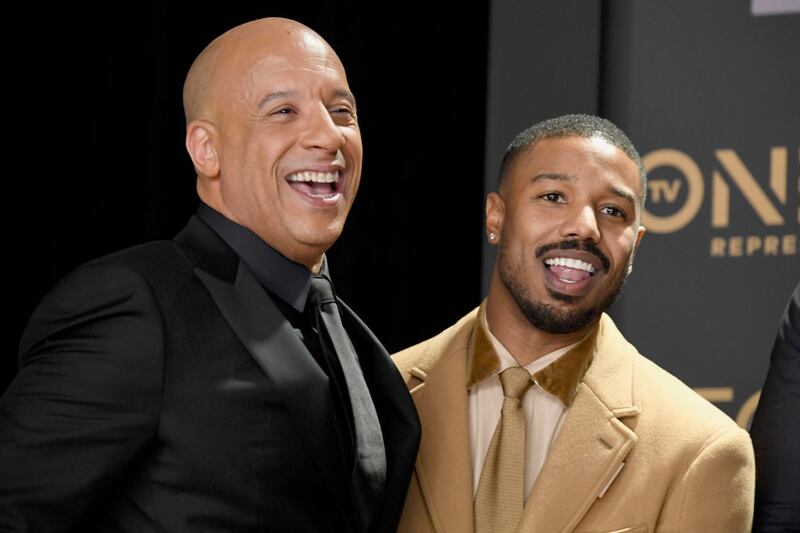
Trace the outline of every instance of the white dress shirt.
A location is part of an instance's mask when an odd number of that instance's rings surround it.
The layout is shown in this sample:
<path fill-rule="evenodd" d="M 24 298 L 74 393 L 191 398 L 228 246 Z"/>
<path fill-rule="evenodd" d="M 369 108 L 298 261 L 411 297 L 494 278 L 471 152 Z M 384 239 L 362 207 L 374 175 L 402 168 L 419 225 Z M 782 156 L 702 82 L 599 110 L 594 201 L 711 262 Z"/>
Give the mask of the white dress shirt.
<path fill-rule="evenodd" d="M 470 438 L 473 473 L 473 497 L 477 491 L 481 473 L 488 449 L 499 421 L 504 396 L 498 374 L 507 368 L 519 366 L 516 360 L 491 332 L 485 319 L 483 326 L 499 360 L 500 365 L 497 371 L 473 386 L 469 391 L 468 397 L 469 407 Z M 566 408 L 558 398 L 543 389 L 534 382 L 523 397 L 522 404 L 526 419 L 525 462 L 524 490 L 526 500 L 543 465 L 550 447 L 558 432 Z M 532 374 L 543 369 L 558 359 L 580 342 L 558 349 L 535 360 L 524 367 Z"/>

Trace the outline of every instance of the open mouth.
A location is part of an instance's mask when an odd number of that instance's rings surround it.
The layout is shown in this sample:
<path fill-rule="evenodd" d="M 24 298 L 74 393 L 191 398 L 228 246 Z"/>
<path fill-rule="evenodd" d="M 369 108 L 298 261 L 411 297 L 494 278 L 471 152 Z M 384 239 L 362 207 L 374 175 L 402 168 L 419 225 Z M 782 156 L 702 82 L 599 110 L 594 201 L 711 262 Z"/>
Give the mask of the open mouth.
<path fill-rule="evenodd" d="M 306 170 L 291 174 L 285 178 L 292 189 L 316 203 L 329 204 L 334 204 L 341 198 L 344 180 L 340 178 L 342 173 L 338 170 L 327 172 L 310 171 Z"/>
<path fill-rule="evenodd" d="M 568 284 L 575 284 L 586 280 L 596 274 L 597 270 L 595 266 L 579 259 L 564 257 L 551 257 L 544 260 L 544 264 L 557 279 L 562 282 Z"/>

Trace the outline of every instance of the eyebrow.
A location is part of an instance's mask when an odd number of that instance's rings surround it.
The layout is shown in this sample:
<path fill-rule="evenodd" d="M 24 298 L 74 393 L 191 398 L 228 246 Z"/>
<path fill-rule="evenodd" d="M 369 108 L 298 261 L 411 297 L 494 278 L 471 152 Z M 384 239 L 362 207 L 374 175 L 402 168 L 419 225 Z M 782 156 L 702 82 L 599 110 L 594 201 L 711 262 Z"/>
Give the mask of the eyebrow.
<path fill-rule="evenodd" d="M 272 101 L 283 98 L 292 97 L 298 94 L 296 91 L 277 91 L 268 94 L 259 101 L 258 109 L 262 109 Z M 349 90 L 341 89 L 334 92 L 334 98 L 344 98 L 355 107 L 356 107 L 355 97 Z"/>
<path fill-rule="evenodd" d="M 531 178 L 531 182 L 532 184 L 542 180 L 565 181 L 575 181 L 576 177 L 570 175 L 558 173 L 541 173 L 536 175 Z"/>
<path fill-rule="evenodd" d="M 636 204 L 636 200 L 632 194 L 627 191 L 620 189 L 616 187 L 610 186 L 607 190 L 618 197 L 629 201 L 634 204 Z"/>
<path fill-rule="evenodd" d="M 295 91 L 275 91 L 277 92 L 270 93 L 265 96 L 260 100 L 258 105 L 258 109 L 263 109 L 268 103 L 277 99 L 294 96 L 297 94 Z"/>
<path fill-rule="evenodd" d="M 571 175 L 558 173 L 543 173 L 535 175 L 531 179 L 531 184 L 541 181 L 546 180 L 569 182 L 574 182 L 577 178 Z M 607 191 L 618 197 L 629 201 L 635 204 L 636 201 L 633 195 L 629 192 L 623 189 L 612 186 L 608 186 Z"/>
<path fill-rule="evenodd" d="M 334 92 L 334 97 L 339 98 L 344 98 L 356 108 L 356 102 L 355 97 L 349 90 L 341 89 Z"/>

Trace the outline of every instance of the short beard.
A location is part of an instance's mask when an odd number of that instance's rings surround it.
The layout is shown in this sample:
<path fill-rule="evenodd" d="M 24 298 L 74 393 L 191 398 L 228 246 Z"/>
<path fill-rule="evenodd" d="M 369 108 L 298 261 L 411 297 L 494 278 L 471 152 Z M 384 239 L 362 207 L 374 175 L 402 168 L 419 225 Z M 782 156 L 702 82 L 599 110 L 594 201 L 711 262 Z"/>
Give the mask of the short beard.
<path fill-rule="evenodd" d="M 564 334 L 573 333 L 581 330 L 599 319 L 600 315 L 614 303 L 621 291 L 624 283 L 628 276 L 628 267 L 624 268 L 616 278 L 609 293 L 598 305 L 583 309 L 565 310 L 560 309 L 553 305 L 541 302 L 534 301 L 531 297 L 528 289 L 521 280 L 523 279 L 520 265 L 524 264 L 523 258 L 513 266 L 508 259 L 508 252 L 501 243 L 498 252 L 498 272 L 500 280 L 512 296 L 521 312 L 532 326 L 547 333 L 556 334 Z M 568 303 L 576 302 L 577 298 L 548 289 L 551 298 Z"/>

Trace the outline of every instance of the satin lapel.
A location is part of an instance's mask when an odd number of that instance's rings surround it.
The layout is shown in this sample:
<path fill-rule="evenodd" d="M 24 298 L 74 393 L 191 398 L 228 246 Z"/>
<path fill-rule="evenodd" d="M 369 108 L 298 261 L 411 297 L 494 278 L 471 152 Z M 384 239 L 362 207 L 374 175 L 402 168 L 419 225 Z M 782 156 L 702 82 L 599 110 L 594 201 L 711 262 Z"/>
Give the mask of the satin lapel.
<path fill-rule="evenodd" d="M 423 382 L 412 390 L 412 396 L 422 423 L 422 438 L 416 465 L 416 473 L 436 531 L 456 533 L 471 532 L 473 528 L 472 495 L 472 469 L 470 456 L 467 385 L 468 342 L 462 335 L 447 346 L 429 368 L 410 368 L 410 373 Z"/>
<path fill-rule="evenodd" d="M 338 443 L 329 391 L 328 379 L 295 332 L 245 265 L 240 261 L 234 286 L 229 284 L 200 269 L 195 269 L 195 273 L 206 287 L 226 320 L 259 366 L 272 382 L 286 407 L 292 415 L 294 424 L 305 442 L 322 475 L 345 514 L 350 512 L 342 487 L 348 486 L 348 479 L 341 452 L 334 443 Z"/>
<path fill-rule="evenodd" d="M 389 474 L 393 473 L 393 466 L 397 466 L 397 461 L 412 464 L 417 452 L 420 432 L 419 419 L 414 405 L 399 372 L 381 343 L 352 310 L 339 300 L 344 325 L 355 347 L 365 379 L 378 412 L 386 445 Z"/>
<path fill-rule="evenodd" d="M 579 387 L 575 400 L 566 412 L 565 419 L 525 505 L 519 531 L 537 531 L 560 532 L 573 531 L 597 498 L 603 495 L 623 469 L 625 458 L 638 440 L 636 434 L 618 419 L 627 416 L 635 416 L 639 413 L 638 386 L 634 370 L 635 351 L 627 344 L 608 318 L 604 316 L 600 324 L 593 362 Z"/>
<path fill-rule="evenodd" d="M 380 421 L 387 455 L 386 508 L 377 518 L 373 528 L 377 531 L 392 531 L 396 529 L 419 445 L 420 433 L 420 423 L 415 407 L 399 372 L 386 351 L 379 341 L 353 311 L 339 300 L 343 322 L 354 346 Z"/>

